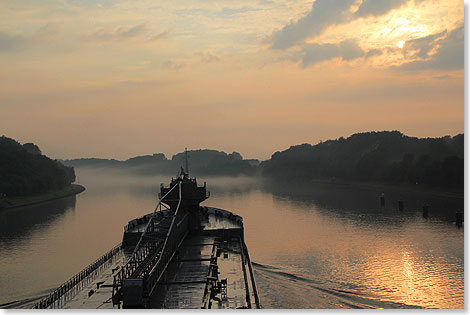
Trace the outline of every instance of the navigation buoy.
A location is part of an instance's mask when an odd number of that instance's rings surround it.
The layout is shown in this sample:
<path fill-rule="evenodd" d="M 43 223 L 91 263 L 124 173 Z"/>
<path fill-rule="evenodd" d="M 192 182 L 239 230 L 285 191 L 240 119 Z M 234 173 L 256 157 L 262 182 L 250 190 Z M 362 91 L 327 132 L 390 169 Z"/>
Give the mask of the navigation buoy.
<path fill-rule="evenodd" d="M 400 211 L 403 211 L 404 209 L 404 202 L 401 200 L 399 200 L 398 203 L 398 207 Z"/>
<path fill-rule="evenodd" d="M 428 218 L 428 206 L 426 205 L 424 205 L 422 211 L 423 211 L 422 214 L 424 218 Z"/>
<path fill-rule="evenodd" d="M 456 223 L 457 227 L 461 228 L 463 221 L 464 223 L 464 213 L 462 212 L 457 212 L 456 215 Z"/>

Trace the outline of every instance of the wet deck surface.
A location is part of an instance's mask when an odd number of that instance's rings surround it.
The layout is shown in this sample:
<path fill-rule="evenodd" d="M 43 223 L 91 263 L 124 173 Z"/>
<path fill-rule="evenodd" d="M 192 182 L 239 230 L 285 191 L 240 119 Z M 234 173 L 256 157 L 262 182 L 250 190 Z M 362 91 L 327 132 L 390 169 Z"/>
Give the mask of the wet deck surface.
<path fill-rule="evenodd" d="M 151 308 L 156 308 L 199 309 L 203 307 L 204 303 L 203 299 L 206 286 L 211 255 L 216 236 L 189 236 L 183 243 L 180 249 L 179 258 L 174 260 L 169 266 L 162 281 L 158 286 L 154 295 L 151 299 Z M 246 306 L 246 293 L 242 267 L 242 259 L 240 253 L 240 243 L 236 240 L 232 242 L 227 242 L 223 244 L 224 249 L 221 254 L 217 259 L 217 264 L 219 268 L 219 279 L 227 279 L 227 296 L 223 297 L 219 293 L 212 302 L 212 308 L 236 308 Z"/>

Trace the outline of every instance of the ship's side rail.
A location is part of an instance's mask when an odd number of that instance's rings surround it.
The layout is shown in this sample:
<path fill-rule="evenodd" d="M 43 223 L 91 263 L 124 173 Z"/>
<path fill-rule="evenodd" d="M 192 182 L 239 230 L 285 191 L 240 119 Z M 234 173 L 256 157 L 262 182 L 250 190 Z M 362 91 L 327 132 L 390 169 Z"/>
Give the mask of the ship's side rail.
<path fill-rule="evenodd" d="M 120 243 L 78 273 L 33 306 L 34 309 L 43 309 L 60 307 L 64 303 L 74 297 L 77 292 L 84 286 L 102 269 L 112 263 L 117 254 L 121 251 L 121 243 Z"/>
<path fill-rule="evenodd" d="M 254 274 L 252 264 L 250 259 L 248 250 L 246 245 L 243 241 L 243 251 L 245 251 L 245 258 L 248 265 L 251 281 L 251 283 L 253 291 L 253 295 L 255 300 L 255 304 L 257 309 L 261 309 L 257 288 Z"/>
<path fill-rule="evenodd" d="M 244 282 L 243 287 L 245 304 L 241 306 L 231 305 L 244 308 L 253 308 L 260 309 L 261 307 L 256 284 L 254 274 L 247 247 L 243 240 L 243 228 L 238 229 L 231 229 L 227 231 L 223 229 L 213 230 L 208 235 L 216 236 L 212 249 L 203 297 L 202 309 L 210 309 L 214 307 L 225 308 L 229 307 L 230 303 L 226 300 L 227 296 L 227 278 L 221 278 L 233 273 L 233 271 L 227 273 L 227 264 L 229 260 L 225 260 L 229 257 L 224 255 L 224 259 L 220 258 L 221 252 L 227 252 L 231 251 L 232 255 L 239 256 L 241 266 L 241 270 L 243 275 L 239 280 Z M 230 296 L 233 304 L 234 296 Z M 240 301 L 242 296 L 238 291 Z M 252 296 L 255 300 L 253 305 Z M 233 283 L 233 277 L 230 281 Z M 217 294 L 221 294 L 220 298 Z M 213 303 L 217 300 L 217 304 Z M 219 267 L 223 268 L 220 271 Z"/>
<path fill-rule="evenodd" d="M 169 215 L 169 210 L 165 209 L 165 210 L 156 211 L 153 213 L 147 214 L 139 218 L 134 219 L 128 222 L 124 229 L 124 233 L 130 231 L 135 228 L 141 226 L 142 224 L 146 224 L 150 221 L 156 222 L 152 219 L 155 218 L 158 220 L 161 220 L 161 217 L 164 217 Z"/>

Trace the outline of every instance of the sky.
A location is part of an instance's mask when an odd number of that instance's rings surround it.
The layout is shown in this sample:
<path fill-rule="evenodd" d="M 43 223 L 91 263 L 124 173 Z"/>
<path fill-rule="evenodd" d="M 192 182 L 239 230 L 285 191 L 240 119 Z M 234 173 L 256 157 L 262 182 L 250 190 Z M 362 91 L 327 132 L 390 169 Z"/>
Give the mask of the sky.
<path fill-rule="evenodd" d="M 398 130 L 407 135 L 419 137 L 438 137 L 464 133 L 464 6 L 462 1 L 412 0 L 204 0 L 159 0 L 0 0 L 0 134 L 23 142 L 35 142 L 51 158 L 98 157 L 124 159 L 134 156 L 162 152 L 168 157 L 185 149 L 207 148 L 240 153 L 246 158 L 268 159 L 274 153 L 302 143 L 315 143 L 359 132 L 379 130 Z"/>

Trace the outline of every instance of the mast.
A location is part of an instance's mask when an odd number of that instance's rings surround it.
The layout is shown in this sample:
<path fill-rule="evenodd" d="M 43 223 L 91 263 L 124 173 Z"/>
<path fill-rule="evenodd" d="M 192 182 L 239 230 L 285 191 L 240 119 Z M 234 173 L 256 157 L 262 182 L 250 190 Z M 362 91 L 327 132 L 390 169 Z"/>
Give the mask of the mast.
<path fill-rule="evenodd" d="M 187 175 L 189 176 L 189 171 L 188 156 L 187 148 L 185 148 L 185 170 Z"/>

